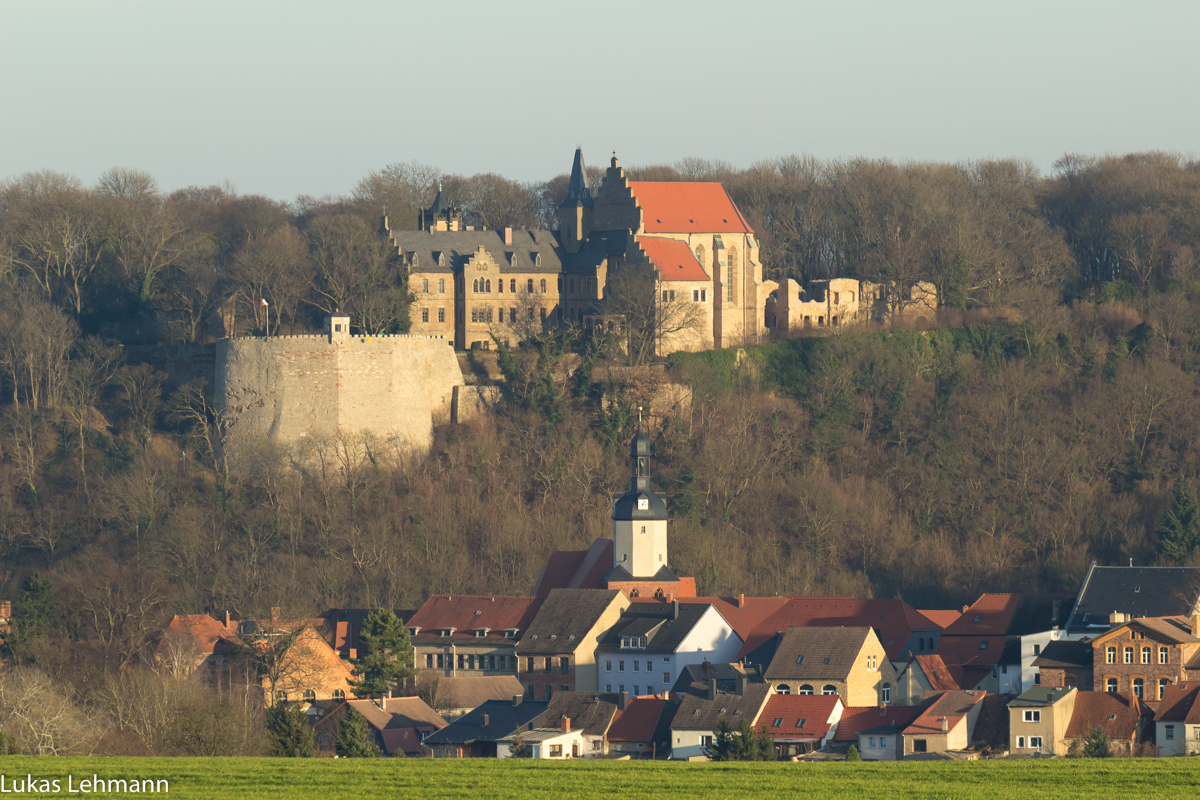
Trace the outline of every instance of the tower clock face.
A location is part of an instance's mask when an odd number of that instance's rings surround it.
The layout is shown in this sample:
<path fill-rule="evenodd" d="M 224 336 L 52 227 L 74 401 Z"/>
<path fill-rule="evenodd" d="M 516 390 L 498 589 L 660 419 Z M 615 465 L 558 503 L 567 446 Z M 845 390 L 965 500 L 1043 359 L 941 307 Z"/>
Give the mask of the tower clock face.
<path fill-rule="evenodd" d="M 649 510 L 649 502 L 648 498 L 638 498 L 638 510 Z"/>

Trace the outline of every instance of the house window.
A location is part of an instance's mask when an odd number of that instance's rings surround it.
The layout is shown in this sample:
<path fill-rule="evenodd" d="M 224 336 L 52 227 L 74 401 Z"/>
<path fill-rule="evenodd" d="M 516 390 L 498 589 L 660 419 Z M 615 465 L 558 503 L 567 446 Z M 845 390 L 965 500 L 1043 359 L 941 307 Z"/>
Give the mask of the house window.
<path fill-rule="evenodd" d="M 776 693 L 782 695 L 790 695 L 790 688 L 787 684 L 782 684 L 776 687 Z"/>
<path fill-rule="evenodd" d="M 610 684 L 606 684 L 606 688 L 605 691 L 608 692 L 612 692 L 612 685 Z"/>
<path fill-rule="evenodd" d="M 429 294 L 429 281 L 426 277 L 426 279 L 422 279 L 422 293 Z"/>
<path fill-rule="evenodd" d="M 880 737 L 880 749 L 886 749 L 888 745 L 888 739 L 885 735 L 884 737 Z"/>
<path fill-rule="evenodd" d="M 639 695 L 640 695 L 640 686 L 638 685 L 634 685 L 633 688 L 633 694 L 635 697 Z"/>
<path fill-rule="evenodd" d="M 425 657 L 425 664 L 426 668 L 433 668 L 434 665 L 433 660 L 433 654 L 427 653 Z"/>
<path fill-rule="evenodd" d="M 606 660 L 605 664 L 605 668 L 606 672 L 611 672 L 612 670 L 612 661 L 610 660 Z"/>
<path fill-rule="evenodd" d="M 1159 664 L 1165 665 L 1168 664 L 1169 655 L 1168 654 L 1169 652 L 1167 647 L 1159 647 Z"/>
<path fill-rule="evenodd" d="M 429 309 L 423 308 L 421 311 L 421 320 L 424 324 L 429 322 Z"/>
<path fill-rule="evenodd" d="M 439 308 L 437 311 L 438 323 L 445 323 L 445 312 L 444 308 Z"/>
<path fill-rule="evenodd" d="M 662 679 L 664 684 L 670 684 L 670 672 L 662 672 L 663 677 Z"/>
<path fill-rule="evenodd" d="M 700 736 L 700 745 L 706 747 L 711 747 L 713 738 L 711 735 L 704 735 Z"/>
<path fill-rule="evenodd" d="M 822 690 L 822 694 L 828 696 L 837 694 L 837 688 L 833 685 L 825 685 Z"/>
<path fill-rule="evenodd" d="M 1040 710 L 1026 710 L 1024 713 L 1024 722 L 1040 722 Z"/>
<path fill-rule="evenodd" d="M 541 278 L 539 285 L 539 290 L 542 294 L 546 293 L 546 280 Z"/>
<path fill-rule="evenodd" d="M 1132 683 L 1133 685 L 1133 694 L 1141 700 L 1144 696 L 1144 679 L 1140 678 L 1135 678 Z"/>
<path fill-rule="evenodd" d="M 624 660 L 618 660 L 618 671 L 623 672 L 625 671 L 625 664 Z"/>
<path fill-rule="evenodd" d="M 1042 737 L 1030 737 L 1029 742 L 1029 747 L 1032 749 L 1041 749 L 1042 745 Z"/>
<path fill-rule="evenodd" d="M 812 685 L 805 684 L 800 686 L 798 690 L 798 694 L 803 695 L 813 695 L 814 691 Z"/>
<path fill-rule="evenodd" d="M 1151 647 L 1143 647 L 1141 650 L 1141 664 L 1151 664 L 1152 649 Z"/>
<path fill-rule="evenodd" d="M 438 293 L 445 293 L 445 279 L 438 279 Z"/>
<path fill-rule="evenodd" d="M 1113 664 L 1117 663 L 1117 648 L 1113 647 L 1110 647 L 1104 651 L 1104 664 Z"/>
<path fill-rule="evenodd" d="M 640 662 L 636 660 L 632 661 L 633 667 L 633 671 L 639 671 L 640 666 Z"/>
<path fill-rule="evenodd" d="M 457 668 L 460 670 L 465 669 L 465 654 L 457 654 Z"/>
<path fill-rule="evenodd" d="M 913 744 L 913 753 L 922 753 L 927 752 L 927 741 L 924 739 L 914 739 Z"/>
<path fill-rule="evenodd" d="M 891 702 L 891 686 L 888 684 L 884 684 L 881 691 L 881 698 L 883 703 L 887 704 Z"/>
<path fill-rule="evenodd" d="M 1034 644 L 1033 647 L 1033 655 L 1036 656 L 1040 655 L 1040 645 L 1038 644 Z"/>
<path fill-rule="evenodd" d="M 560 671 L 562 674 L 566 674 L 570 672 L 569 661 L 569 657 L 560 657 Z"/>
<path fill-rule="evenodd" d="M 1164 725 L 1165 740 L 1174 740 L 1174 726 L 1170 724 Z"/>
<path fill-rule="evenodd" d="M 332 698 L 335 700 L 345 700 L 345 694 L 344 690 L 340 689 L 335 689 L 332 693 Z"/>
<path fill-rule="evenodd" d="M 1025 737 L 1021 736 L 1017 736 L 1017 749 L 1025 749 Z"/>
<path fill-rule="evenodd" d="M 549 746 L 549 754 L 550 758 L 561 758 L 563 755 L 563 746 L 560 744 L 553 744 Z"/>
<path fill-rule="evenodd" d="M 1134 649 L 1131 647 L 1125 647 L 1123 655 L 1124 655 L 1124 664 L 1130 664 L 1134 663 L 1133 658 Z"/>
<path fill-rule="evenodd" d="M 314 690 L 310 689 L 306 689 L 303 693 L 303 701 L 311 703 L 316 701 L 316 694 Z"/>
<path fill-rule="evenodd" d="M 277 691 L 275 694 L 275 698 L 277 702 L 285 702 L 289 699 L 286 691 Z"/>
<path fill-rule="evenodd" d="M 545 700 L 550 702 L 552 695 L 552 686 L 546 684 L 545 689 Z"/>
<path fill-rule="evenodd" d="M 876 738 L 874 737 L 869 737 L 869 748 L 874 749 L 876 748 Z"/>
<path fill-rule="evenodd" d="M 1116 678 L 1108 678 L 1106 681 L 1106 692 L 1111 693 L 1116 693 L 1118 690 L 1118 682 Z"/>
<path fill-rule="evenodd" d="M 1163 699 L 1168 683 L 1169 682 L 1167 678 L 1160 678 L 1158 682 L 1158 692 L 1157 697 L 1159 700 Z"/>

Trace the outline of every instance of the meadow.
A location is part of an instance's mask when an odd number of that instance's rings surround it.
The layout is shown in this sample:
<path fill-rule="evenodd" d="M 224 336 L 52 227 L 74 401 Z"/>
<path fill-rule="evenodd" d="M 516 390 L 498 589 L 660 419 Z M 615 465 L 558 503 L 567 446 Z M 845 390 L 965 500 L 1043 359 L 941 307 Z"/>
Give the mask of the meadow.
<path fill-rule="evenodd" d="M 275 798 L 304 799 L 416 797 L 425 800 L 448 798 L 520 798 L 526 800 L 592 797 L 682 798 L 763 798 L 809 796 L 828 798 L 1006 798 L 1063 800 L 1088 795 L 1099 798 L 1176 798 L 1200 785 L 1200 759 L 1132 759 L 954 762 L 887 764 L 730 764 L 590 761 L 538 762 L 523 760 L 301 760 L 233 758 L 56 758 L 0 757 L 0 771 L 10 792 L 13 779 L 59 779 L 62 794 L 66 794 L 68 773 L 77 789 L 81 778 L 167 779 L 171 796 L 190 798 Z"/>

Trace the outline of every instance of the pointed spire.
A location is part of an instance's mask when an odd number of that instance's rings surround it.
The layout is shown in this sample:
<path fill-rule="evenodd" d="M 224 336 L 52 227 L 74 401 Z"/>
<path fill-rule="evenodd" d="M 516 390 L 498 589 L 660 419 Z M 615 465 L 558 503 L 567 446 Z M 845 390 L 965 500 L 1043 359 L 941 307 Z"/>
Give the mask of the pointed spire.
<path fill-rule="evenodd" d="M 438 191 L 430 208 L 429 211 L 435 213 L 445 213 L 451 209 L 451 205 L 444 195 L 441 182 L 439 180 L 438 187 Z"/>
<path fill-rule="evenodd" d="M 581 147 L 577 147 L 575 154 L 566 196 L 560 207 L 572 207 L 576 206 L 593 207 L 592 192 L 583 160 Z"/>

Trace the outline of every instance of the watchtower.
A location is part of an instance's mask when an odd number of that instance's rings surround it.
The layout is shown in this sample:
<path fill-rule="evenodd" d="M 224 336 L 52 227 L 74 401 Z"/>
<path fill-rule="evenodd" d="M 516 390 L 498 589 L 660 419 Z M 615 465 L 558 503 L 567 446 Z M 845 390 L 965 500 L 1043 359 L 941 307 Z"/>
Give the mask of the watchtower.
<path fill-rule="evenodd" d="M 350 316 L 339 311 L 338 310 L 324 318 L 324 331 L 327 336 L 330 343 L 348 342 L 350 338 Z"/>

